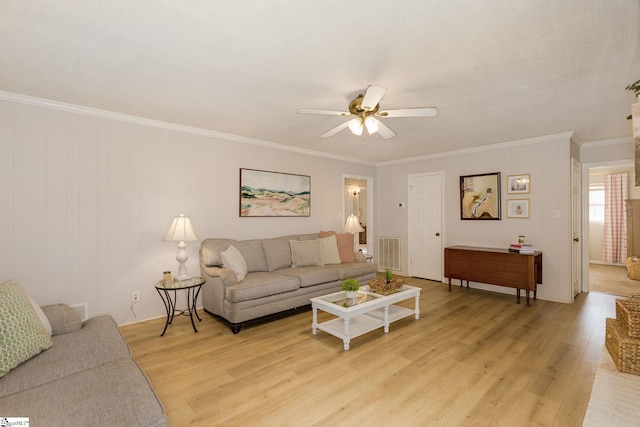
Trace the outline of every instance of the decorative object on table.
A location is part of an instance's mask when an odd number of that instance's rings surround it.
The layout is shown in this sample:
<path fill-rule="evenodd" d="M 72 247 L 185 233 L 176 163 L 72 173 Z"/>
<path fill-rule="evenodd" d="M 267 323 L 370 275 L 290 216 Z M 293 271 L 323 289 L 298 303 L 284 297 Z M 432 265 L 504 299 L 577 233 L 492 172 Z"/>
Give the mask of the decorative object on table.
<path fill-rule="evenodd" d="M 364 231 L 364 228 L 360 224 L 358 219 L 355 214 L 351 214 L 347 219 L 344 227 L 344 231 L 348 233 L 353 233 L 354 237 L 354 250 L 358 249 L 357 248 L 358 242 L 358 236 L 360 232 Z"/>
<path fill-rule="evenodd" d="M 392 280 L 392 272 L 391 270 L 387 268 L 385 271 L 385 275 L 386 283 L 390 283 Z"/>
<path fill-rule="evenodd" d="M 530 174 L 522 174 L 520 175 L 511 175 L 507 176 L 507 194 L 523 194 L 530 193 Z"/>
<path fill-rule="evenodd" d="M 510 253 L 511 252 L 523 254 L 533 254 L 535 253 L 535 249 L 534 245 L 530 244 L 511 244 L 508 249 Z"/>
<path fill-rule="evenodd" d="M 508 199 L 507 202 L 507 218 L 530 218 L 530 199 Z"/>
<path fill-rule="evenodd" d="M 170 271 L 164 271 L 163 274 L 163 282 L 166 284 L 170 284 L 174 282 L 173 276 L 172 275 Z"/>
<path fill-rule="evenodd" d="M 373 279 L 368 281 L 369 289 L 373 292 L 378 293 L 383 295 L 387 295 L 395 292 L 402 289 L 404 285 L 403 279 L 398 279 L 387 281 L 386 279 L 384 280 Z"/>
<path fill-rule="evenodd" d="M 460 176 L 460 208 L 462 220 L 501 220 L 501 210 L 500 201 L 501 199 L 500 172 L 464 176 Z"/>
<path fill-rule="evenodd" d="M 356 279 L 352 278 L 347 278 L 349 279 L 344 280 L 342 286 L 343 289 L 346 293 L 346 298 L 351 299 L 355 298 L 360 287 L 359 283 Z"/>
<path fill-rule="evenodd" d="M 188 279 L 191 277 L 187 274 L 187 270 L 185 264 L 189 257 L 186 248 L 185 242 L 190 241 L 196 241 L 200 240 L 196 234 L 191 222 L 190 218 L 181 213 L 179 216 L 174 217 L 171 226 L 161 241 L 169 241 L 178 242 L 178 251 L 175 259 L 179 262 L 179 272 L 177 278 L 179 281 Z"/>
<path fill-rule="evenodd" d="M 274 217 L 283 216 L 306 217 L 310 216 L 310 176 L 266 171 L 240 168 L 240 196 L 239 217 Z"/>
<path fill-rule="evenodd" d="M 519 235 L 518 240 L 518 244 L 520 245 L 524 245 L 525 243 L 525 236 L 523 235 Z"/>

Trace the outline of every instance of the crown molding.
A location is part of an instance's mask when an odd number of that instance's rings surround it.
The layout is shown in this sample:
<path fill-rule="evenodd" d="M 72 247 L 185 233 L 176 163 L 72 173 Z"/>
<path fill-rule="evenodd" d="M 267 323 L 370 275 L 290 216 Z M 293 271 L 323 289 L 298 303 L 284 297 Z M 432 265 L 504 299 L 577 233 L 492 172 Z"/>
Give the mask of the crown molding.
<path fill-rule="evenodd" d="M 632 136 L 622 137 L 603 140 L 587 142 L 584 142 L 581 146 L 581 148 L 588 148 L 602 146 L 606 146 L 619 144 L 623 144 L 632 143 L 634 140 Z"/>
<path fill-rule="evenodd" d="M 0 91 L 0 100 L 40 107 L 116 121 L 173 131 L 189 134 L 208 137 L 228 141 L 274 149 L 342 161 L 372 166 L 376 166 L 375 162 L 335 155 L 318 151 L 285 145 L 258 139 L 200 128 L 176 124 L 132 115 L 56 101 L 9 92 Z"/>

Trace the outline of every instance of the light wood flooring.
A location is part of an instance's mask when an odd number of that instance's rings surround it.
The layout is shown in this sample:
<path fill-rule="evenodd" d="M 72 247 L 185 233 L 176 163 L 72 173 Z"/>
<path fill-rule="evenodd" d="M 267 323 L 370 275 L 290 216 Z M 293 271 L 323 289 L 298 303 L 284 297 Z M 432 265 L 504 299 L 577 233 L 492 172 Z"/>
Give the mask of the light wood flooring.
<path fill-rule="evenodd" d="M 350 351 L 343 351 L 342 341 L 321 331 L 315 337 L 311 332 L 311 310 L 303 311 L 268 322 L 249 325 L 237 335 L 232 335 L 226 323 L 202 311 L 198 334 L 194 333 L 187 317 L 176 318 L 164 337 L 160 336 L 165 319 L 157 319 L 121 327 L 137 361 L 147 375 L 165 407 L 169 422 L 175 426 L 563 426 L 580 426 L 587 407 L 596 370 L 603 348 L 606 317 L 615 317 L 615 297 L 600 293 L 580 294 L 573 305 L 535 300 L 530 307 L 515 304 L 515 296 L 457 287 L 450 294 L 445 284 L 417 279 L 407 279 L 407 283 L 422 287 L 420 319 L 408 318 L 392 324 L 388 335 L 378 330 L 352 340 Z M 319 320 L 327 320 L 329 315 L 320 313 Z"/>
<path fill-rule="evenodd" d="M 603 264 L 591 263 L 589 266 L 589 286 L 591 291 L 602 292 L 615 295 L 624 296 L 628 296 L 634 293 L 640 292 L 640 281 L 630 279 L 628 276 L 626 266 L 609 265 Z"/>

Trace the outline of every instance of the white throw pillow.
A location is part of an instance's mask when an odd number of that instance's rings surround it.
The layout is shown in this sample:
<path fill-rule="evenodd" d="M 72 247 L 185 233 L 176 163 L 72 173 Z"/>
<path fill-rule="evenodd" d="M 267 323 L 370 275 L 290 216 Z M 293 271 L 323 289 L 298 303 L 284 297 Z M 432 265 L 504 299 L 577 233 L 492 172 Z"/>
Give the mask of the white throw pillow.
<path fill-rule="evenodd" d="M 34 310 L 43 326 L 50 336 L 51 334 L 52 336 L 52 327 L 47 317 L 44 313 L 41 308 L 30 295 L 27 294 L 27 295 Z"/>
<path fill-rule="evenodd" d="M 320 238 L 321 250 L 321 260 L 323 264 L 341 264 L 341 260 L 338 248 L 336 236 L 334 234 L 329 236 Z"/>
<path fill-rule="evenodd" d="M 246 261 L 242 255 L 236 247 L 231 244 L 226 251 L 221 252 L 221 256 L 224 268 L 231 270 L 235 273 L 238 281 L 240 281 L 244 279 L 247 273 L 248 269 Z"/>
<path fill-rule="evenodd" d="M 292 255 L 292 267 L 315 266 L 322 265 L 320 243 L 320 239 L 316 239 L 314 240 L 304 241 L 290 240 L 291 251 Z"/>

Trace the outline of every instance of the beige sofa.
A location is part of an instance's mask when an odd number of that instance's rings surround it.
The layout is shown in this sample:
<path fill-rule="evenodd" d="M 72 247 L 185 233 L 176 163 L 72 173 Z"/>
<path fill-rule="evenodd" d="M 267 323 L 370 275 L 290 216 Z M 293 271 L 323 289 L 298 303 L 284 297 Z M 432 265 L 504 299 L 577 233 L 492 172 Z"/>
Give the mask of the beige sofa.
<path fill-rule="evenodd" d="M 207 281 L 201 289 L 204 310 L 229 321 L 233 334 L 240 332 L 242 322 L 308 305 L 311 298 L 341 290 L 343 280 L 353 277 L 363 284 L 376 277 L 377 265 L 366 260 L 362 253 L 353 251 L 353 235 L 336 235 L 337 241 L 324 233 L 313 233 L 301 235 L 291 235 L 273 238 L 237 241 L 232 239 L 210 238 L 203 240 L 200 249 L 200 264 L 202 276 Z M 234 246 L 246 262 L 246 276 L 240 280 L 233 270 L 225 267 L 223 254 L 230 250 L 230 246 Z M 315 254 L 315 245 L 320 245 L 320 257 Z M 332 248 L 337 242 L 338 246 L 337 252 Z M 335 259 L 338 252 L 340 257 Z"/>
<path fill-rule="evenodd" d="M 95 317 L 82 322 L 78 314 L 66 305 L 60 304 L 41 307 L 52 328 L 52 346 L 12 369 L 0 379 L 0 418 L 27 417 L 31 426 L 168 426 L 163 408 L 146 377 L 132 357 L 130 350 L 113 319 L 106 315 Z"/>

